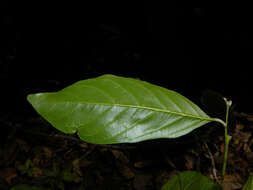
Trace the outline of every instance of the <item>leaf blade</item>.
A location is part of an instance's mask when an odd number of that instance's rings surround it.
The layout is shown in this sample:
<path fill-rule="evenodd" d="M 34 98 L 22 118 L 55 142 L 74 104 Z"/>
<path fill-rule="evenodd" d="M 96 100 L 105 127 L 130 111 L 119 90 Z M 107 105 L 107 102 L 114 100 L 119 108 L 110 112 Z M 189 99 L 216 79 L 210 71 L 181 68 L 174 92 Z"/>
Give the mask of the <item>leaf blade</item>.
<path fill-rule="evenodd" d="M 79 137 L 88 142 L 102 144 L 107 144 L 127 142 L 137 142 L 145 140 L 160 138 L 175 138 L 184 135 L 201 126 L 216 119 L 210 117 L 202 111 L 199 107 L 183 96 L 173 91 L 139 80 L 111 75 L 103 75 L 96 78 L 80 81 L 58 92 L 33 94 L 28 96 L 28 100 L 38 112 L 56 128 L 66 133 L 73 133 L 78 132 Z"/>
<path fill-rule="evenodd" d="M 217 184 L 201 174 L 193 171 L 185 171 L 187 172 L 183 172 L 173 177 L 164 185 L 163 184 L 162 190 L 220 190 L 222 189 L 220 185 Z"/>

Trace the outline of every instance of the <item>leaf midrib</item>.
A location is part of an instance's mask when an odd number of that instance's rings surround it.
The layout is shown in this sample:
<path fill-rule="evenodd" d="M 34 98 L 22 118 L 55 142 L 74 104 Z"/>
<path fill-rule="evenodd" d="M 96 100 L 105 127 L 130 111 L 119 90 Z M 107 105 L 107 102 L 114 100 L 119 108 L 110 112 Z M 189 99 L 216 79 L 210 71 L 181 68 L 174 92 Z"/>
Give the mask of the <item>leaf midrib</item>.
<path fill-rule="evenodd" d="M 203 117 L 190 114 L 179 112 L 172 111 L 168 110 L 161 109 L 153 107 L 149 107 L 136 105 L 120 104 L 116 104 L 102 103 L 84 102 L 80 102 L 66 101 L 67 102 L 62 102 L 52 103 L 48 102 L 46 103 L 53 104 L 64 104 L 68 103 L 77 104 L 86 104 L 93 105 L 110 106 L 126 107 L 129 108 L 135 108 L 149 110 L 159 112 L 170 114 L 179 115 L 179 116 L 188 117 L 195 119 L 211 121 L 217 121 L 217 118 Z"/>

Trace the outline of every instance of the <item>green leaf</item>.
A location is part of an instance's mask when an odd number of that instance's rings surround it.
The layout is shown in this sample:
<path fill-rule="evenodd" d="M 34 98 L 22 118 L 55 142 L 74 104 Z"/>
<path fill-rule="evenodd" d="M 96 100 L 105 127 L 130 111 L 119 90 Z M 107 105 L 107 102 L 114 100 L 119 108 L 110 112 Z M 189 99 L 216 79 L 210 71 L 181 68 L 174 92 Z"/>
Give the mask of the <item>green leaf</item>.
<path fill-rule="evenodd" d="M 253 190 L 253 175 L 251 175 L 248 179 L 246 183 L 243 188 L 243 190 Z"/>
<path fill-rule="evenodd" d="M 33 94 L 28 96 L 28 100 L 39 113 L 55 127 L 65 133 L 73 133 L 77 132 L 81 139 L 88 142 L 98 144 L 108 144 L 130 142 L 132 143 L 151 139 L 164 138 L 174 138 L 182 136 L 207 123 L 213 121 L 221 121 L 210 117 L 202 111 L 199 107 L 183 96 L 173 91 L 139 80 L 111 75 L 104 75 L 96 78 L 80 81 L 58 92 Z"/>
<path fill-rule="evenodd" d="M 61 177 L 64 181 L 71 182 L 75 181 L 78 177 L 75 173 L 71 173 L 71 172 L 67 170 L 63 170 L 60 174 Z"/>
<path fill-rule="evenodd" d="M 162 190 L 220 190 L 223 188 L 208 178 L 199 173 L 191 171 L 185 171 L 187 172 L 183 172 L 171 178 L 162 188 Z"/>

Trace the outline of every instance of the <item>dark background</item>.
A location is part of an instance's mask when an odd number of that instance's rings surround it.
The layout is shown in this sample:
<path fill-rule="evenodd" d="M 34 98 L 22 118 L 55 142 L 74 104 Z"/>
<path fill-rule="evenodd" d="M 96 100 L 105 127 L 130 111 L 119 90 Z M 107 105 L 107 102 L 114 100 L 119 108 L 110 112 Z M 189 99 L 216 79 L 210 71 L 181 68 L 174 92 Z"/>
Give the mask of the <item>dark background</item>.
<path fill-rule="evenodd" d="M 251 113 L 252 59 L 252 11 L 247 9 L 201 8 L 170 8 L 166 11 L 153 10 L 149 11 L 135 10 L 119 11 L 108 17 L 109 10 L 106 14 L 90 13 L 72 5 L 72 10 L 62 10 L 61 13 L 41 8 L 39 13 L 34 7 L 32 14 L 18 13 L 9 13 L 1 17 L 0 52 L 1 108 L 1 113 L 17 113 L 17 115 L 30 114 L 36 114 L 26 100 L 27 94 L 37 92 L 58 90 L 80 80 L 98 76 L 107 73 L 123 76 L 138 78 L 177 91 L 198 103 L 202 90 L 211 89 L 219 92 L 235 102 L 238 110 Z"/>
<path fill-rule="evenodd" d="M 113 148 L 108 148 L 87 143 L 81 143 L 76 134 L 64 135 L 39 116 L 26 99 L 28 94 L 33 93 L 59 90 L 77 81 L 99 76 L 106 73 L 129 77 L 138 78 L 177 91 L 195 102 L 211 116 L 220 118 L 224 120 L 224 105 L 219 97 L 213 101 L 203 101 L 207 104 L 201 105 L 200 99 L 202 92 L 207 89 L 216 91 L 233 100 L 235 112 L 231 115 L 229 122 L 229 134 L 234 137 L 230 144 L 229 169 L 227 173 L 237 181 L 231 185 L 245 182 L 252 170 L 252 138 L 251 134 L 252 128 L 252 71 L 251 66 L 253 59 L 252 52 L 253 32 L 251 27 L 253 18 L 251 7 L 247 8 L 222 8 L 212 7 L 196 8 L 192 7 L 182 8 L 169 5 L 157 7 L 153 5 L 149 8 L 128 2 L 123 7 L 113 5 L 110 10 L 98 3 L 95 9 L 79 4 L 61 2 L 61 4 L 38 2 L 29 5 L 22 1 L 18 4 L 6 6 L 6 13 L 0 17 L 0 149 L 0 189 L 7 189 L 16 184 L 27 184 L 47 187 L 57 182 L 66 188 L 79 189 L 86 184 L 88 189 L 118 189 L 124 185 L 142 186 L 143 181 L 151 187 L 166 183 L 156 180 L 166 174 L 170 174 L 176 170 L 194 169 L 189 165 L 196 165 L 194 170 L 200 171 L 204 174 L 210 173 L 211 163 L 202 142 L 209 144 L 212 154 L 217 156 L 216 167 L 220 172 L 222 167 L 223 137 L 223 128 L 209 125 L 202 129 L 178 139 L 164 139 L 139 143 L 128 148 L 128 144 L 119 145 L 119 149 L 128 161 L 120 164 L 112 152 Z M 64 181 L 60 173 L 51 171 L 54 167 L 61 172 L 73 165 L 76 159 L 91 161 L 91 165 L 82 167 L 84 174 L 80 183 L 76 183 Z M 129 179 L 121 176 L 122 166 L 126 166 L 134 171 L 136 177 Z M 52 156 L 45 157 L 45 148 L 52 152 Z M 139 162 L 144 165 L 142 169 L 134 166 Z M 36 168 L 43 173 L 36 177 Z M 31 162 L 29 168 L 25 167 L 27 160 Z M 246 112 L 241 114 L 237 112 Z"/>

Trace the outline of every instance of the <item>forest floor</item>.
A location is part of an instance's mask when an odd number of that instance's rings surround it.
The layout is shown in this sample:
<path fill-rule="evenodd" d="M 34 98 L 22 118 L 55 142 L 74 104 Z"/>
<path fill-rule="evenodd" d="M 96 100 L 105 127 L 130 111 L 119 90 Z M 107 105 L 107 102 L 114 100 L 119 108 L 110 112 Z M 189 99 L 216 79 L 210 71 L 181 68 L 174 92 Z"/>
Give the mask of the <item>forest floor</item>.
<path fill-rule="evenodd" d="M 7 114 L 0 117 L 0 127 L 6 132 L 1 134 L 0 145 L 0 190 L 6 190 L 16 186 L 14 189 L 55 190 L 79 190 L 83 189 L 92 190 L 160 190 L 162 185 L 166 183 L 168 179 L 182 171 L 189 170 L 198 171 L 214 180 L 221 177 L 221 171 L 223 160 L 223 152 L 224 148 L 223 139 L 223 128 L 212 123 L 208 126 L 201 128 L 186 136 L 176 139 L 164 139 L 132 144 L 100 145 L 89 144 L 80 140 L 77 135 L 67 135 L 60 132 L 55 129 L 41 117 L 37 116 L 26 118 L 19 117 L 19 119 Z M 241 189 L 249 176 L 253 171 L 253 115 L 249 115 L 244 113 L 232 112 L 235 119 L 233 124 L 230 128 L 229 133 L 232 137 L 229 154 L 227 175 L 225 179 L 224 190 L 234 190 Z M 211 163 L 213 159 L 215 163 Z"/>

